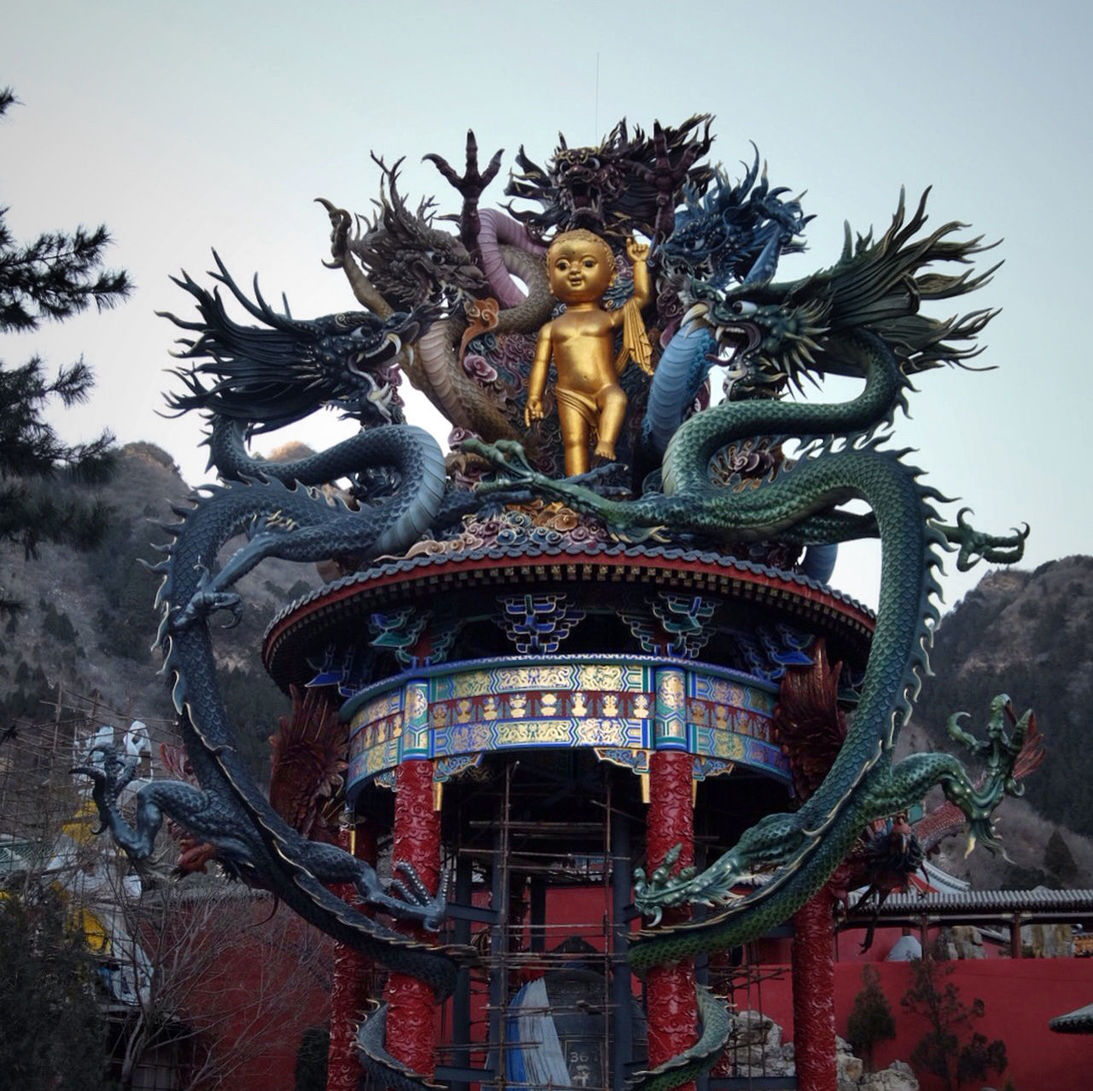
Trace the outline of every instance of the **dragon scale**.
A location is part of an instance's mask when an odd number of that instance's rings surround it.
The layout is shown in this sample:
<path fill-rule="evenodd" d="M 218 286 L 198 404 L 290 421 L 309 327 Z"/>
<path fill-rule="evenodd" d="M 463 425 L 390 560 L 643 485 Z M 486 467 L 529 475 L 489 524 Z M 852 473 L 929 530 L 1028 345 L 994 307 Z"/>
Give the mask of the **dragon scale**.
<path fill-rule="evenodd" d="M 938 618 L 932 597 L 940 590 L 933 572 L 949 542 L 931 502 L 939 494 L 917 482 L 919 471 L 904 465 L 901 452 L 882 450 L 873 432 L 893 417 L 906 383 L 893 351 L 881 337 L 860 330 L 843 341 L 844 353 L 860 358 L 867 378 L 863 391 L 849 402 L 815 405 L 762 401 L 723 404 L 692 417 L 675 432 L 663 462 L 664 494 L 617 502 L 574 483 L 553 481 L 531 470 L 515 450 L 471 445 L 494 460 L 507 484 L 518 483 L 600 518 L 620 537 L 635 538 L 686 531 L 730 543 L 778 535 L 805 542 L 876 534 L 882 549 L 879 611 L 859 701 L 848 736 L 821 785 L 797 812 L 769 814 L 742 835 L 736 846 L 700 875 L 636 877 L 636 904 L 659 920 L 663 906 L 694 902 L 729 907 L 700 922 L 671 924 L 638 933 L 628 959 L 637 970 L 750 941 L 788 918 L 824 885 L 870 822 L 908 807 L 939 782 L 953 799 L 966 796 L 971 783 L 959 762 L 947 755 L 916 755 L 892 767 L 891 754 L 898 730 L 910 714 L 920 675 L 927 667 L 928 621 Z M 811 443 L 802 458 L 753 490 L 737 491 L 711 486 L 708 465 L 719 450 L 734 442 L 755 437 L 809 441 L 829 437 L 817 450 Z M 736 881 L 774 868 L 760 887 L 742 897 L 730 893 Z M 866 500 L 871 515 L 861 516 L 835 510 L 850 499 Z M 638 1081 L 635 1088 L 674 1087 L 666 1073 L 657 1083 Z M 975 820 L 990 841 L 986 809 Z M 839 450 L 829 440 L 842 437 Z"/>
<path fill-rule="evenodd" d="M 852 496 L 865 499 L 874 513 L 882 545 L 881 603 L 860 702 L 851 733 L 822 788 L 796 814 L 768 816 L 744 836 L 736 851 L 755 852 L 754 863 L 790 855 L 789 870 L 730 910 L 734 933 L 749 938 L 786 917 L 822 885 L 867 821 L 869 789 L 884 780 L 898 724 L 909 712 L 916 674 L 925 664 L 926 619 L 937 615 L 929 599 L 938 586 L 932 575 L 943 536 L 928 525 L 935 515 L 928 501 L 929 493 L 894 453 L 872 448 L 826 451 L 782 471 L 773 482 L 740 494 L 706 485 L 705 466 L 718 448 L 753 435 L 806 436 L 834 432 L 867 433 L 871 424 L 885 419 L 896 405 L 903 380 L 893 355 L 878 338 L 861 341 L 870 372 L 864 392 L 852 402 L 818 406 L 763 402 L 724 405 L 695 416 L 680 428 L 665 458 L 666 495 L 630 501 L 609 501 L 583 488 L 525 472 L 514 475 L 525 484 L 603 518 L 613 527 L 635 536 L 667 525 L 735 541 L 790 531 Z M 634 945 L 631 962 L 638 968 L 724 943 L 721 918 L 698 925 L 664 928 Z"/>

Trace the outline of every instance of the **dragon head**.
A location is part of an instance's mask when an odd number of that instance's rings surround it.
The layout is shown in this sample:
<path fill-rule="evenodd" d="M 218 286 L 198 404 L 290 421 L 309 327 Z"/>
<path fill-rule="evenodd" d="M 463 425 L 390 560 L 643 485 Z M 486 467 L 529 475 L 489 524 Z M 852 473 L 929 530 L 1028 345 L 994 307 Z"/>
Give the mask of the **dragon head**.
<path fill-rule="evenodd" d="M 403 343 L 414 340 L 422 327 L 422 319 L 405 312 L 397 312 L 381 323 L 366 312 L 350 312 L 313 320 L 313 325 L 322 333 L 316 345 L 323 368 L 332 378 L 323 398 L 327 405 L 358 421 L 364 426 L 403 422 L 402 401 L 399 394 L 400 372 L 396 359 Z"/>
<path fill-rule="evenodd" d="M 709 327 L 715 338 L 717 363 L 726 368 L 730 397 L 778 396 L 789 382 L 800 388 L 802 375 L 814 364 L 814 355 L 820 348 L 817 340 L 825 331 L 823 305 L 813 300 L 791 307 L 780 301 L 765 299 L 759 286 L 744 285 L 726 289 L 698 280 L 692 283 L 692 295 L 696 300 L 683 319 L 684 326 L 699 322 Z"/>
<path fill-rule="evenodd" d="M 609 148 L 603 145 L 599 148 L 581 147 L 569 149 L 560 133 L 560 146 L 556 149 L 551 168 L 551 180 L 566 215 L 567 229 L 586 228 L 590 230 L 602 230 L 605 224 L 604 207 L 618 199 L 625 185 L 625 173 L 617 156 L 611 156 Z"/>
<path fill-rule="evenodd" d="M 951 239 L 964 225 L 949 222 L 927 235 L 916 237 L 926 221 L 926 191 L 912 216 L 907 217 L 903 194 L 888 230 L 876 239 L 871 232 L 853 238 L 847 226 L 844 250 L 836 265 L 798 281 L 779 283 L 754 278 L 729 286 L 714 280 L 691 279 L 687 285 L 688 302 L 693 303 L 686 320 L 705 322 L 717 337 L 719 361 L 743 373 L 738 395 L 750 389 L 776 392 L 789 383 L 800 390 L 804 379 L 829 374 L 863 377 L 862 358 L 851 346 L 856 332 L 867 332 L 884 340 L 907 375 L 946 364 L 960 364 L 979 353 L 974 340 L 996 312 L 984 309 L 939 320 L 920 312 L 923 301 L 959 297 L 988 282 L 997 265 L 977 275 L 970 269 L 954 275 L 925 271 L 939 261 L 969 264 L 972 256 L 990 248 L 977 239 Z"/>
<path fill-rule="evenodd" d="M 541 239 L 554 228 L 561 231 L 584 229 L 603 235 L 607 221 L 607 209 L 617 201 L 626 184 L 626 174 L 613 141 L 615 131 L 598 146 L 570 148 L 563 134 L 559 133 L 559 144 L 546 168 L 532 161 L 521 146 L 516 159 L 524 173 L 511 178 L 506 190 L 507 194 L 536 201 L 543 207 L 541 212 L 510 210 L 516 218 L 525 224 L 534 236 Z"/>
<path fill-rule="evenodd" d="M 487 280 L 458 238 L 433 226 L 433 201 L 424 199 L 413 212 L 398 192 L 397 177 L 401 159 L 389 169 L 382 160 L 376 159 L 385 178 L 374 219 L 361 221 L 362 230 L 348 245 L 381 295 L 397 308 L 413 308 L 427 303 L 442 304 L 451 309 L 467 298 L 484 295 L 488 288 Z"/>
<path fill-rule="evenodd" d="M 732 184 L 725 172 L 718 167 L 711 188 L 704 197 L 689 187 L 684 191 L 685 208 L 676 214 L 674 231 L 657 250 L 663 274 L 682 283 L 693 278 L 724 286 L 732 280 L 742 283 L 760 283 L 772 280 L 780 255 L 804 250 L 804 243 L 798 238 L 811 218 L 803 216 L 799 199 L 784 200 L 785 188 L 769 189 L 765 166 L 760 176 L 758 148 L 753 162 L 737 185 Z"/>
<path fill-rule="evenodd" d="M 174 281 L 196 299 L 200 320 L 190 322 L 160 311 L 180 328 L 198 335 L 180 339 L 180 358 L 201 361 L 176 372 L 187 392 L 168 396 L 168 406 L 177 415 L 194 409 L 246 423 L 257 433 L 273 430 L 303 418 L 323 406 L 337 408 L 366 426 L 402 421 L 396 358 L 404 342 L 413 340 L 436 315 L 428 305 L 382 319 L 365 310 L 302 320 L 274 310 L 263 298 L 255 280 L 253 301 L 242 292 L 214 251 L 218 271 L 209 274 L 227 288 L 246 312 L 261 322 L 262 326 L 243 326 L 228 316 L 218 287 L 210 293 L 184 273 Z"/>
<path fill-rule="evenodd" d="M 713 173 L 708 166 L 694 164 L 710 148 L 709 115 L 691 117 L 679 127 L 656 127 L 652 138 L 637 126 L 632 134 L 623 118 L 597 146 L 571 147 L 559 132 L 559 144 L 546 168 L 532 161 L 521 147 L 516 160 L 523 173 L 513 176 L 505 190 L 508 195 L 535 201 L 541 205 L 541 212 L 511 209 L 513 216 L 522 222 L 535 237 L 542 239 L 553 230 L 564 231 L 584 228 L 609 238 L 621 239 L 638 232 L 653 238 L 662 202 L 668 199 L 673 209 L 685 184 L 698 193 L 704 192 Z"/>

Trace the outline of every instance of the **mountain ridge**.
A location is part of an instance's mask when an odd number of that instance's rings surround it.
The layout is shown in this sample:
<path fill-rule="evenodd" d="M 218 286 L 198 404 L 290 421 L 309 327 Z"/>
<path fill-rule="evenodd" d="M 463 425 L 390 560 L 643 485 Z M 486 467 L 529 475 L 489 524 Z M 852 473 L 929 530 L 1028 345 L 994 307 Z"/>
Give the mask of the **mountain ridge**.
<path fill-rule="evenodd" d="M 988 716 L 990 700 L 998 693 L 1008 693 L 1020 712 L 1032 708 L 1045 741 L 1046 755 L 1042 766 L 1025 780 L 1025 799 L 1006 800 L 997 812 L 1010 862 L 977 851 L 965 864 L 949 844 L 945 856 L 955 874 L 992 885 L 1077 885 L 1093 887 L 1093 810 L 1087 789 L 1093 780 L 1093 753 L 1086 745 L 1081 728 L 1093 700 L 1093 557 L 1076 555 L 1045 563 L 1032 570 L 1011 568 L 989 571 L 975 588 L 944 615 L 936 631 L 931 657 L 932 675 L 925 679 L 912 722 L 901 736 L 899 754 L 915 749 L 954 750 L 945 728 L 949 715 L 960 710 L 969 713 L 963 725 L 980 734 Z"/>

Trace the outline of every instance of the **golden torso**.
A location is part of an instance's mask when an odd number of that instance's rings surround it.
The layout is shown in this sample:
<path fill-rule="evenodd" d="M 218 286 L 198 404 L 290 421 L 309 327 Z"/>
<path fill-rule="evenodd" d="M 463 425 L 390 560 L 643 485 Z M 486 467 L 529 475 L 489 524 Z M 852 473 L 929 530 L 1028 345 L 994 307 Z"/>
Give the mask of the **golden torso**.
<path fill-rule="evenodd" d="M 610 314 L 602 310 L 598 304 L 582 307 L 579 303 L 551 322 L 549 335 L 554 363 L 558 371 L 558 386 L 594 397 L 604 386 L 617 385 L 611 335 L 614 324 Z"/>

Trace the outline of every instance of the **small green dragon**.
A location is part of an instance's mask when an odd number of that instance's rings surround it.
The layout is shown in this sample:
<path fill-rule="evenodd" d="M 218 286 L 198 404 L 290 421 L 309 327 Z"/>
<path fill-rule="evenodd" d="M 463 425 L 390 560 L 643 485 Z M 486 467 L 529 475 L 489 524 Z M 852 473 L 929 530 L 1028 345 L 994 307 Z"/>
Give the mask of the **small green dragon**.
<path fill-rule="evenodd" d="M 741 542 L 777 538 L 809 545 L 877 535 L 882 549 L 879 611 L 860 697 L 845 743 L 819 788 L 797 812 L 767 815 L 704 873 L 669 876 L 667 867 L 636 878 L 636 905 L 656 922 L 664 907 L 692 902 L 725 907 L 700 922 L 674 924 L 641 933 L 630 951 L 635 970 L 750 941 L 789 917 L 822 887 L 869 821 L 903 810 L 937 783 L 969 818 L 973 837 L 994 845 L 989 813 L 1012 783 L 1010 772 L 1028 722 L 1021 720 L 1010 742 L 1000 724 L 976 750 L 991 754 L 991 776 L 978 792 L 958 761 L 949 755 L 916 755 L 893 766 L 892 753 L 898 731 L 909 718 L 935 620 L 941 550 L 959 547 L 957 564 L 964 569 L 980 558 L 1005 564 L 1020 559 L 1027 528 L 1001 538 L 978 534 L 960 516 L 955 526 L 942 525 L 933 503 L 945 498 L 919 481 L 921 472 L 905 463 L 906 452 L 884 449 L 879 431 L 905 402 L 909 374 L 973 356 L 971 342 L 993 315 L 988 310 L 941 322 L 918 313 L 919 301 L 959 296 L 985 283 L 993 270 L 977 276 L 922 272 L 935 261 L 965 261 L 983 249 L 979 240 L 951 239 L 961 225 L 950 223 L 923 237 L 916 237 L 925 220 L 925 197 L 907 221 L 902 197 L 890 229 L 878 239 L 860 237 L 831 269 L 794 283 L 741 285 L 725 289 L 696 284 L 687 323 L 703 322 L 738 355 L 732 367 L 748 370 L 752 387 L 798 385 L 805 375 L 842 374 L 865 378 L 863 392 L 844 404 L 808 404 L 764 398 L 727 402 L 690 417 L 673 436 L 662 461 L 662 489 L 629 501 L 606 498 L 579 484 L 551 479 L 532 470 L 517 443 L 466 444 L 500 471 L 487 489 L 520 485 L 602 519 L 614 535 L 631 540 L 698 535 L 730 548 Z M 791 439 L 802 443 L 802 456 L 756 488 L 738 490 L 711 483 L 710 461 L 728 445 L 758 436 L 775 445 Z M 678 1059 L 637 1079 L 642 1091 L 680 1085 Z M 741 880 L 759 876 L 761 884 L 742 897 L 732 892 Z M 871 509 L 865 516 L 842 507 L 860 499 Z"/>

